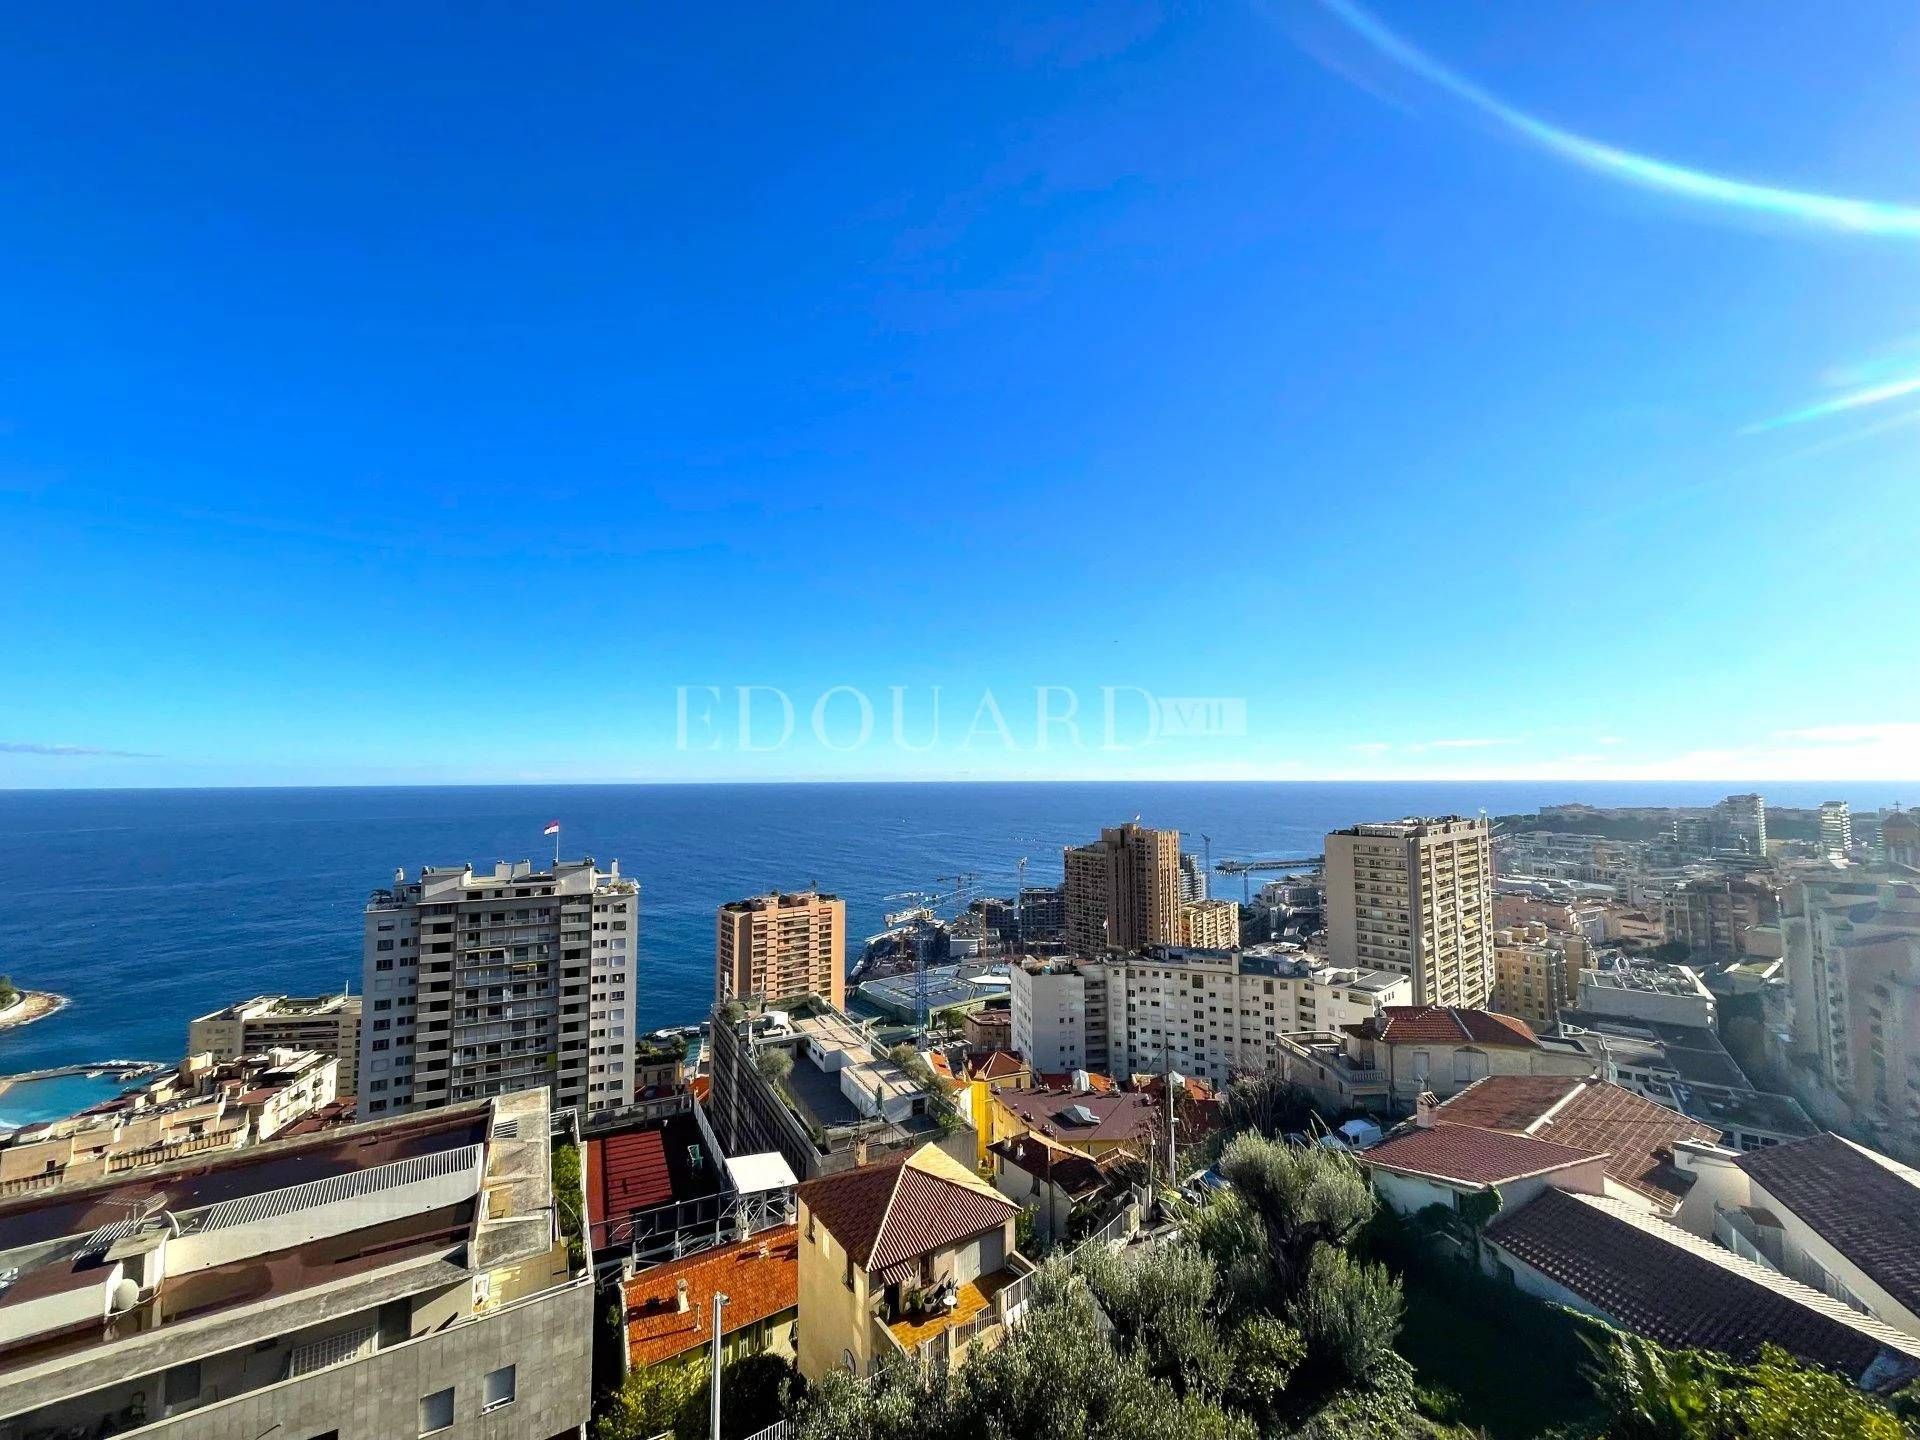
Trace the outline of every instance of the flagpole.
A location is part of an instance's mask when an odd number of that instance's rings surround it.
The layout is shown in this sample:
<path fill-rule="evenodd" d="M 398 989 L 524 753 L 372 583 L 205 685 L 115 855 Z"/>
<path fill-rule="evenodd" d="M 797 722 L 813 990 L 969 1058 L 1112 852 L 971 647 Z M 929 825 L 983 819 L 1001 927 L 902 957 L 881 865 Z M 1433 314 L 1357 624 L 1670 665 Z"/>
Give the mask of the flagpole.
<path fill-rule="evenodd" d="M 554 864 L 556 875 L 560 860 L 560 831 L 556 823 L 554 839 Z"/>

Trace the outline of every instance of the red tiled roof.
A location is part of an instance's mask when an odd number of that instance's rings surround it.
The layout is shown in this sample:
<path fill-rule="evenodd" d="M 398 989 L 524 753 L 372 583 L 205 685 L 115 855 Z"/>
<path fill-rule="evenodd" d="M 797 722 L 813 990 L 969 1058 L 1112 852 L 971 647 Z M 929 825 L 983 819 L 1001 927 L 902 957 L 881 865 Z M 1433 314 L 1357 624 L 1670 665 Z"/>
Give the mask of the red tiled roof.
<path fill-rule="evenodd" d="M 1667 1346 L 1718 1350 L 1741 1360 L 1750 1360 L 1764 1343 L 1775 1343 L 1807 1363 L 1834 1368 L 1857 1380 L 1877 1362 L 1892 1359 L 1894 1374 L 1920 1372 L 1911 1355 L 1920 1342 L 1847 1310 L 1845 1306 L 1621 1202 L 1547 1189 L 1518 1209 L 1504 1212 L 1488 1226 L 1487 1237 L 1515 1258 L 1569 1290 L 1618 1323 Z"/>
<path fill-rule="evenodd" d="M 1617 1085 L 1593 1079 L 1494 1076 L 1482 1079 L 1437 1109 L 1436 1117 L 1447 1122 L 1504 1130 L 1607 1153 L 1606 1173 L 1614 1180 L 1667 1205 L 1677 1203 L 1691 1186 L 1692 1177 L 1672 1163 L 1673 1146 L 1682 1140 L 1718 1144 L 1721 1132 Z"/>
<path fill-rule="evenodd" d="M 1532 1028 L 1519 1018 L 1490 1011 L 1440 1006 L 1390 1006 L 1357 1026 L 1346 1027 L 1352 1032 L 1392 1044 L 1485 1045 L 1539 1048 Z"/>
<path fill-rule="evenodd" d="M 935 1145 L 800 1185 L 796 1193 L 815 1221 L 825 1227 L 866 1271 L 878 1273 L 915 1257 L 959 1243 L 1002 1225 L 1020 1207 L 978 1183 L 964 1184 L 911 1163 Z"/>
<path fill-rule="evenodd" d="M 1008 1077 L 1026 1072 L 1027 1066 L 1022 1059 L 1004 1050 L 996 1050 L 972 1066 L 971 1078 L 985 1080 Z"/>
<path fill-rule="evenodd" d="M 1140 1092 L 1075 1094 L 1070 1092 L 1047 1092 L 1028 1087 L 1000 1089 L 994 1098 L 1026 1125 L 1064 1143 L 1076 1145 L 1151 1141 L 1161 1109 L 1150 1096 Z M 1088 1124 L 1076 1117 L 1075 1106 L 1094 1116 L 1094 1123 Z"/>
<path fill-rule="evenodd" d="M 711 1339 L 712 1295 L 718 1290 L 730 1298 L 721 1315 L 724 1335 L 796 1307 L 798 1287 L 798 1227 L 790 1225 L 638 1274 L 623 1286 L 630 1362 L 637 1368 L 650 1367 L 700 1346 Z M 688 1309 L 678 1310 L 677 1283 L 687 1281 Z"/>
<path fill-rule="evenodd" d="M 1588 1149 L 1480 1127 L 1441 1123 L 1429 1129 L 1414 1129 L 1361 1154 L 1365 1164 L 1399 1172 L 1488 1187 L 1602 1158 Z"/>
<path fill-rule="evenodd" d="M 1068 1091 L 1074 1088 L 1076 1072 L 1070 1071 L 1034 1072 L 1032 1089 L 1043 1091 Z M 1117 1089 L 1116 1082 L 1111 1078 L 1098 1072 L 1083 1070 L 1077 1073 L 1085 1075 L 1089 1093 L 1109 1094 Z"/>
<path fill-rule="evenodd" d="M 1830 1133 L 1749 1152 L 1736 1161 L 1757 1186 L 1810 1227 L 1909 1311 L 1920 1312 L 1920 1176 Z"/>
<path fill-rule="evenodd" d="M 999 1141 L 988 1147 L 990 1152 L 1037 1179 L 1050 1183 L 1076 1199 L 1097 1193 L 1106 1187 L 1108 1180 L 1107 1168 L 1099 1161 L 1080 1152 L 1047 1142 L 1043 1137 L 1029 1133 Z"/>

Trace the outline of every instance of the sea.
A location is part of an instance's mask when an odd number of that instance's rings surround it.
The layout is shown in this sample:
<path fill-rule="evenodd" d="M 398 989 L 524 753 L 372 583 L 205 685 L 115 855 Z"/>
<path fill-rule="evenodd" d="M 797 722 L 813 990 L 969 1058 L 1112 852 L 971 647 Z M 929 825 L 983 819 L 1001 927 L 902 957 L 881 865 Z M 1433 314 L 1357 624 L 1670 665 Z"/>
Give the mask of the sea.
<path fill-rule="evenodd" d="M 1840 797 L 1869 809 L 1899 797 L 1890 785 L 1555 783 L 1135 782 L 659 785 L 279 789 L 0 791 L 0 970 L 22 987 L 56 991 L 71 1002 L 55 1016 L 0 1032 L 0 1075 L 110 1059 L 175 1061 L 184 1049 L 188 1019 L 249 995 L 359 988 L 363 908 L 371 891 L 420 866 L 552 858 L 543 827 L 559 819 L 563 855 L 613 862 L 641 883 L 640 1024 L 645 1029 L 700 1020 L 710 1000 L 715 907 L 768 889 L 816 885 L 848 901 L 851 961 L 904 892 L 952 890 L 942 878 L 974 871 L 980 893 L 1012 893 L 1025 856 L 1028 884 L 1057 883 L 1063 848 L 1129 819 L 1182 831 L 1184 847 L 1200 852 L 1206 834 L 1214 859 L 1317 854 L 1327 831 L 1360 821 L 1419 814 L 1532 811 L 1543 804 L 1706 805 L 1733 791 L 1760 789 L 1772 804 L 1809 805 Z M 0 1126 L 63 1115 L 114 1092 L 112 1081 L 79 1076 L 0 1089 Z M 1212 893 L 1238 899 L 1240 881 L 1214 875 Z"/>

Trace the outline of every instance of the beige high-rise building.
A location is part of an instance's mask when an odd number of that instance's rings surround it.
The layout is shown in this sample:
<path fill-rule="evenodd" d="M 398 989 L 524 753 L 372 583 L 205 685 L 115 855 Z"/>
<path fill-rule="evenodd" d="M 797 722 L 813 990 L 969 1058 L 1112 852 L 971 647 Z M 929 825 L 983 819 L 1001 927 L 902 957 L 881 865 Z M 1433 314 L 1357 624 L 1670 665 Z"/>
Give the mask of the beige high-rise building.
<path fill-rule="evenodd" d="M 1240 945 L 1239 905 L 1231 900 L 1208 899 L 1184 903 L 1179 910 L 1183 945 L 1197 949 L 1234 949 Z"/>
<path fill-rule="evenodd" d="M 1519 1017 L 1541 1034 L 1555 1030 L 1562 1009 L 1575 1006 L 1581 972 L 1590 954 L 1587 940 L 1579 933 L 1559 933 L 1538 922 L 1497 930 L 1494 935 L 1496 976 L 1491 1009 Z"/>
<path fill-rule="evenodd" d="M 1329 951 L 1334 964 L 1391 971 L 1411 978 L 1414 1004 L 1485 1008 L 1493 992 L 1494 978 L 1491 830 L 1486 819 L 1447 816 L 1358 825 L 1326 836 L 1325 875 Z"/>
<path fill-rule="evenodd" d="M 836 1010 L 844 1008 L 846 921 L 845 901 L 833 895 L 807 891 L 788 894 L 775 892 L 721 905 L 716 918 L 716 1003 L 756 996 L 767 1002 L 812 995 L 827 999 Z"/>
<path fill-rule="evenodd" d="M 1178 945 L 1183 943 L 1180 909 L 1179 833 L 1174 830 L 1155 830 L 1130 822 L 1117 828 L 1103 828 L 1099 841 L 1064 851 L 1066 929 L 1065 940 L 1081 954 L 1096 955 L 1108 950 L 1134 951 L 1148 945 Z"/>
<path fill-rule="evenodd" d="M 351 993 L 310 997 L 260 995 L 191 1020 L 185 1054 L 208 1053 L 215 1062 L 229 1062 L 277 1048 L 310 1051 L 339 1060 L 336 1089 L 340 1096 L 356 1095 L 362 998 Z"/>

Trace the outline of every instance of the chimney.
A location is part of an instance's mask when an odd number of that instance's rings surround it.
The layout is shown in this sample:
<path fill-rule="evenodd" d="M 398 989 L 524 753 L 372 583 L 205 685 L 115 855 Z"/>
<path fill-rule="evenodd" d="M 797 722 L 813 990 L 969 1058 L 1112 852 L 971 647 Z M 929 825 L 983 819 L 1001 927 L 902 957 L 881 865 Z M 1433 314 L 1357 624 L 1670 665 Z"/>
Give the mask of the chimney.
<path fill-rule="evenodd" d="M 1432 1129 L 1436 1121 L 1436 1115 L 1438 1104 L 1436 1096 L 1430 1091 L 1422 1091 L 1416 1099 L 1415 1112 L 1415 1124 L 1418 1129 Z"/>
<path fill-rule="evenodd" d="M 868 1143 L 864 1135 L 856 1138 L 853 1148 L 854 1163 L 856 1167 L 863 1166 L 867 1163 L 868 1153 Z"/>
<path fill-rule="evenodd" d="M 683 1278 L 676 1282 L 676 1310 L 681 1313 L 686 1313 L 689 1309 L 688 1288 L 687 1281 Z"/>

